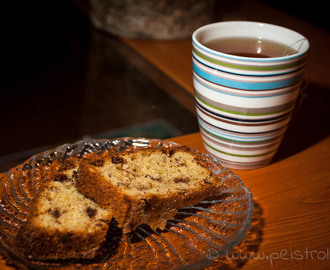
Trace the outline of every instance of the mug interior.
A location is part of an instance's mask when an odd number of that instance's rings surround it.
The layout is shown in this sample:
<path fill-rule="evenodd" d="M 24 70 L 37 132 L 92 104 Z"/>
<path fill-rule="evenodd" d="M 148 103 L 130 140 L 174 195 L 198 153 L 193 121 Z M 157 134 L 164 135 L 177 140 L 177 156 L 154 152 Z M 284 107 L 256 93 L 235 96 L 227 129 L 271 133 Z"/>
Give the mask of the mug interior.
<path fill-rule="evenodd" d="M 212 40 L 220 38 L 251 38 L 262 39 L 277 42 L 292 48 L 297 51 L 297 53 L 290 55 L 278 57 L 273 57 L 270 59 L 287 59 L 300 56 L 308 51 L 309 47 L 309 42 L 304 36 L 292 30 L 279 26 L 265 23 L 242 21 L 229 21 L 227 22 L 223 22 L 206 25 L 196 30 L 193 34 L 193 40 L 198 46 L 207 51 L 210 51 L 215 54 L 226 55 L 226 53 L 215 51 L 205 46 L 204 44 Z M 254 57 L 246 57 L 240 56 L 236 58 L 252 58 Z M 260 58 L 254 58 L 256 59 L 260 60 Z"/>

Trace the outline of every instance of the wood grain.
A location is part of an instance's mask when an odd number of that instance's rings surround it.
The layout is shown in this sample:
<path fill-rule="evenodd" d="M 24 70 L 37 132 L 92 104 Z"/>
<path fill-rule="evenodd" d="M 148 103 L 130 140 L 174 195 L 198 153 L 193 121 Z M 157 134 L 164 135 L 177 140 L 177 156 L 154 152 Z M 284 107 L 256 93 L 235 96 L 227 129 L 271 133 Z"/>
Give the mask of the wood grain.
<path fill-rule="evenodd" d="M 257 259 L 246 260 L 243 269 L 328 269 L 330 265 L 330 173 L 330 136 L 322 141 L 295 155 L 277 162 L 273 162 L 267 167 L 253 171 L 233 170 L 250 190 L 253 195 L 257 212 L 262 214 L 254 218 L 252 223 L 263 224 L 263 226 L 259 226 L 254 234 L 259 236 L 258 250 L 252 252 Z M 205 152 L 200 135 L 197 133 L 173 139 L 176 143 L 185 144 Z M 252 255 L 250 251 L 241 252 L 241 257 Z M 243 251 L 246 240 L 240 245 Z M 237 253 L 233 253 L 230 257 L 236 258 Z M 260 259 L 266 255 L 269 259 Z M 257 229 L 252 225 L 251 230 Z M 248 236 L 252 233 L 248 232 Z"/>

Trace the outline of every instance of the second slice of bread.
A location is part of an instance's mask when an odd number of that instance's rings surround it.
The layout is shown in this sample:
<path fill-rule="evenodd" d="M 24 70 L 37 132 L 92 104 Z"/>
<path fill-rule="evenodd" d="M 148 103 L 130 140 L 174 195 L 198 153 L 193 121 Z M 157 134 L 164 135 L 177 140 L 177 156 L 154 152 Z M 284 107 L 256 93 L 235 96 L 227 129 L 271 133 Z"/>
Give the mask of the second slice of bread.
<path fill-rule="evenodd" d="M 73 168 L 56 174 L 41 187 L 31 208 L 32 209 L 25 224 L 20 228 L 16 239 L 16 243 L 19 251 L 28 258 L 40 260 L 77 259 L 90 259 L 95 257 L 98 253 L 105 238 L 112 217 L 110 208 L 104 209 L 82 194 L 75 188 L 73 175 L 75 171 Z"/>
<path fill-rule="evenodd" d="M 113 216 L 122 228 L 124 233 L 130 232 L 140 225 L 146 223 L 153 229 L 164 229 L 167 221 L 175 216 L 179 208 L 194 205 L 210 196 L 217 194 L 220 187 L 218 180 L 207 167 L 205 157 L 195 150 L 182 146 L 176 146 L 170 148 L 164 147 L 127 150 L 116 152 L 111 152 L 99 159 L 85 159 L 80 162 L 76 180 L 76 187 L 82 193 L 104 207 L 111 207 Z"/>

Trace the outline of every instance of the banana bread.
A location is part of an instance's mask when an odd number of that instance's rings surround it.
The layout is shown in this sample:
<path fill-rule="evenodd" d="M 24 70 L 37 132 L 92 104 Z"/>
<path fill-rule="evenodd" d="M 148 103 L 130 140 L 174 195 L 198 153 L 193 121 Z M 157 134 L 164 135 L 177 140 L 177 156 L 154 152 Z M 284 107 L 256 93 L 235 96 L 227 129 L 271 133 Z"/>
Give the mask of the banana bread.
<path fill-rule="evenodd" d="M 129 233 L 142 224 L 147 224 L 153 229 L 164 229 L 167 220 L 172 219 L 176 214 L 179 208 L 194 205 L 210 196 L 214 196 L 219 193 L 220 183 L 208 167 L 209 159 L 195 150 L 184 146 L 174 146 L 170 148 L 165 147 L 128 149 L 116 152 L 110 152 L 98 159 L 85 159 L 81 160 L 77 173 L 75 184 L 79 191 L 103 207 L 112 209 L 113 216 L 123 229 L 123 233 Z"/>
<path fill-rule="evenodd" d="M 51 180 L 46 182 L 40 189 L 31 208 L 27 221 L 19 230 L 16 240 L 17 246 L 20 252 L 30 259 L 44 260 L 71 259 L 77 259 L 82 258 L 87 259 L 94 258 L 99 250 L 104 240 L 112 217 L 110 208 L 104 209 L 83 195 L 75 188 L 74 181 L 75 168 L 62 172 L 58 172 L 54 174 Z"/>

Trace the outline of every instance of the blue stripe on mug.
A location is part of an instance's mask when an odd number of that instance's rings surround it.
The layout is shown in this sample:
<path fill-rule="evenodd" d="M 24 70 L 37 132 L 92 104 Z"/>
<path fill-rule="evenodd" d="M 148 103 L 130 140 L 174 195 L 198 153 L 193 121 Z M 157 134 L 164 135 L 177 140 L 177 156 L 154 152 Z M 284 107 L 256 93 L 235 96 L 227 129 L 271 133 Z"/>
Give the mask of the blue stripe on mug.
<path fill-rule="evenodd" d="M 286 95 L 295 91 L 297 91 L 297 88 L 293 88 L 285 92 L 277 93 L 279 94 L 266 95 L 260 96 L 262 95 L 255 96 L 251 96 L 240 94 L 242 95 L 240 95 L 236 93 L 234 94 L 219 90 L 215 88 L 213 88 L 207 85 L 201 81 L 200 80 L 196 75 L 197 74 L 193 74 L 193 79 L 195 83 L 200 85 L 212 91 L 226 95 L 235 97 L 239 97 L 252 99 L 259 98 L 268 98 L 273 97 Z M 252 93 L 250 92 L 244 91 L 244 93 Z"/>
<path fill-rule="evenodd" d="M 196 74 L 209 81 L 217 84 L 221 85 L 238 89 L 251 90 L 263 90 L 280 88 L 287 87 L 299 82 L 301 80 L 301 76 L 299 76 L 292 78 L 278 81 L 262 82 L 254 83 L 256 82 L 246 82 L 236 81 L 218 77 L 204 71 L 199 68 L 193 63 L 193 69 Z"/>

